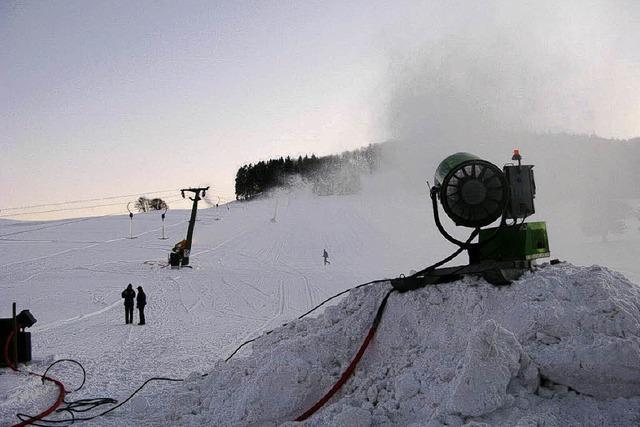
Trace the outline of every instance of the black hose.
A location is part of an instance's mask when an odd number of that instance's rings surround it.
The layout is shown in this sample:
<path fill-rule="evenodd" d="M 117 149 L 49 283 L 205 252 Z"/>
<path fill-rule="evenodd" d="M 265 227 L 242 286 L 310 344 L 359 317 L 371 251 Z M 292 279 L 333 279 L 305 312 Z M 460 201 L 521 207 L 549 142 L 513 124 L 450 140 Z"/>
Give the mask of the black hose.
<path fill-rule="evenodd" d="M 462 246 L 450 255 L 443 259 L 415 273 L 408 277 L 415 277 L 424 275 L 424 274 L 434 270 L 438 267 L 450 261 L 457 256 L 466 249 Z M 475 229 L 465 243 L 466 244 L 470 243 L 479 233 L 479 229 Z"/>
<path fill-rule="evenodd" d="M 80 367 L 82 371 L 83 377 L 82 384 L 73 391 L 75 392 L 79 391 L 84 386 L 86 379 L 86 372 L 82 364 L 79 362 L 73 359 L 59 359 L 49 365 L 45 371 L 43 375 L 42 381 L 44 385 L 44 378 L 47 374 L 50 369 L 55 365 L 62 362 L 70 362 L 74 363 Z M 72 392 L 67 392 L 67 394 L 71 393 Z"/>
<path fill-rule="evenodd" d="M 380 279 L 361 284 L 341 292 L 328 298 L 310 310 L 298 317 L 299 320 L 303 318 L 317 309 L 329 301 L 350 291 L 356 289 L 374 284 L 386 282 L 390 281 L 390 279 Z"/>
<path fill-rule="evenodd" d="M 43 427 L 60 427 L 61 424 L 70 425 L 77 421 L 88 421 L 105 415 L 120 407 L 126 403 L 151 381 L 163 381 L 180 382 L 184 379 L 178 379 L 162 377 L 154 377 L 147 380 L 127 398 L 118 404 L 101 413 L 88 417 L 79 418 L 74 414 L 87 412 L 105 404 L 117 404 L 117 400 L 110 398 L 81 399 L 69 402 L 65 401 L 66 406 L 57 410 L 57 413 L 67 412 L 71 418 L 66 418 L 54 420 L 50 419 L 42 419 L 38 422 L 29 422 L 31 425 Z M 55 362 L 48 367 L 47 371 L 58 362 L 69 361 L 78 364 L 82 369 L 84 375 L 85 371 L 80 363 L 72 359 L 62 359 Z M 33 419 L 33 417 L 19 412 L 16 416 L 23 422 Z M 74 391 L 78 391 L 84 384 L 84 379 L 82 385 Z"/>
<path fill-rule="evenodd" d="M 310 310 L 301 315 L 297 318 L 298 320 L 303 318 L 311 313 L 323 305 L 331 300 L 336 298 L 355 289 L 367 286 L 378 283 L 387 282 L 391 279 L 379 279 L 373 281 L 367 282 L 345 290 L 326 299 L 316 306 Z M 229 361 L 236 353 L 246 345 L 257 340 L 261 336 L 257 336 L 244 342 L 237 347 L 225 360 L 225 362 Z M 264 335 L 268 335 L 274 331 L 274 329 L 264 332 Z M 284 323 L 278 327 L 282 327 L 288 325 L 288 323 Z"/>
<path fill-rule="evenodd" d="M 440 220 L 437 201 L 437 195 L 438 191 L 436 186 L 431 188 L 430 194 L 432 201 L 432 208 L 435 222 L 438 229 L 443 236 L 449 241 L 463 249 L 476 249 L 495 239 L 505 227 L 513 227 L 518 225 L 516 220 L 514 224 L 508 225 L 505 218 L 502 216 L 499 226 L 494 231 L 492 235 L 486 238 L 480 243 L 474 244 L 470 242 L 474 239 L 470 239 L 465 242 L 460 241 L 449 234 L 444 228 Z M 475 228 L 476 236 L 479 232 L 480 228 Z"/>
<path fill-rule="evenodd" d="M 430 191 L 430 195 L 432 202 L 432 208 L 435 222 L 437 227 L 440 232 L 447 240 L 461 248 L 461 250 L 468 249 L 473 246 L 469 243 L 472 239 L 467 240 L 467 242 L 463 242 L 455 238 L 448 233 L 444 228 L 440 220 L 437 201 L 437 187 L 433 186 Z"/>

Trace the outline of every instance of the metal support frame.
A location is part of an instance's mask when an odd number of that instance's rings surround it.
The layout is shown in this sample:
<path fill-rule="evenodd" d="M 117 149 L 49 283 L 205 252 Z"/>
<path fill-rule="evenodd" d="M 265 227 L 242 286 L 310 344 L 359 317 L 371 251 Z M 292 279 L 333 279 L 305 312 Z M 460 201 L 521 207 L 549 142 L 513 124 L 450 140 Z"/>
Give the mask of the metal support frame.
<path fill-rule="evenodd" d="M 195 197 L 189 197 L 193 202 L 186 239 L 186 243 L 184 249 L 184 254 L 181 261 L 181 265 L 185 266 L 189 265 L 189 260 L 192 243 L 193 234 L 196 218 L 198 201 L 201 200 L 200 194 L 204 197 L 207 191 L 210 187 L 209 186 L 202 188 L 189 188 L 180 190 L 183 198 L 185 198 L 185 192 L 193 192 Z"/>

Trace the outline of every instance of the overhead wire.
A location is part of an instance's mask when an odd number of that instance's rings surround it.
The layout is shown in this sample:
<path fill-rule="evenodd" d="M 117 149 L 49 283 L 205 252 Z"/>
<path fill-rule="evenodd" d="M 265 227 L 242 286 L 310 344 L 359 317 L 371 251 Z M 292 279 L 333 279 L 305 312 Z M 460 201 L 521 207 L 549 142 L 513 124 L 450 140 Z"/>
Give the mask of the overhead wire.
<path fill-rule="evenodd" d="M 100 207 L 116 206 L 125 204 L 125 201 L 102 204 L 86 206 L 69 207 L 57 209 L 46 210 L 42 211 L 28 212 L 15 213 L 3 215 L 0 215 L 0 218 L 10 218 L 19 216 L 38 215 L 36 214 L 50 213 L 79 210 L 99 208 Z M 181 196 L 176 197 L 164 200 L 167 204 L 182 200 Z M 116 215 L 126 213 L 126 209 L 122 211 L 117 213 L 104 215 Z"/>
<path fill-rule="evenodd" d="M 37 205 L 18 207 L 0 208 L 0 211 L 19 210 L 29 209 L 41 207 L 52 206 L 57 206 L 62 205 L 89 202 L 122 198 L 129 197 L 134 197 L 142 195 L 158 194 L 165 193 L 174 192 L 179 192 L 179 189 L 171 189 L 169 190 L 163 190 L 147 192 L 140 192 L 133 194 L 122 195 L 116 196 L 109 196 L 98 198 L 88 199 L 84 199 L 61 202 L 49 203 Z"/>
<path fill-rule="evenodd" d="M 122 211 L 118 212 L 110 213 L 97 216 L 71 219 L 67 221 L 63 220 L 51 220 L 52 223 L 40 227 L 32 228 L 26 230 L 22 230 L 9 233 L 0 234 L 0 238 L 20 234 L 36 231 L 52 228 L 58 227 L 79 222 L 94 220 L 107 217 L 125 215 L 127 211 Z M 175 202 L 182 199 L 179 195 L 176 197 L 165 201 L 167 204 Z M 149 212 L 140 212 L 137 214 L 146 213 L 151 213 Z M 59 221 L 65 221 L 63 222 L 57 222 Z"/>
<path fill-rule="evenodd" d="M 46 213 L 50 213 L 68 211 L 78 210 L 91 209 L 101 207 L 115 206 L 124 204 L 126 202 L 122 201 L 118 202 L 102 204 L 86 206 L 68 207 L 56 209 L 43 210 L 32 212 L 10 213 L 11 214 L 0 215 L 0 218 L 4 218 L 21 216 L 30 215 L 34 215 Z M 179 195 L 177 198 L 171 200 L 171 203 L 181 199 Z"/>
<path fill-rule="evenodd" d="M 102 207 L 115 206 L 124 204 L 122 202 L 118 202 L 116 203 L 111 203 L 95 205 L 63 208 L 32 212 L 25 212 L 12 214 L 0 215 L 0 218 L 15 217 L 19 216 L 34 215 L 49 213 L 78 210 L 91 209 Z"/>

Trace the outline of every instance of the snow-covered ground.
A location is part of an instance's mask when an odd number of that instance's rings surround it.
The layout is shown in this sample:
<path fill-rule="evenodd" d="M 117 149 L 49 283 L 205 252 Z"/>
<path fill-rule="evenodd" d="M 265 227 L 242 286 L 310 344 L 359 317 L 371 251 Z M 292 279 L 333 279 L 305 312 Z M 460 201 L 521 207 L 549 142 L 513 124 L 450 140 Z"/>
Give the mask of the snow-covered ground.
<path fill-rule="evenodd" d="M 168 211 L 166 223 L 167 240 L 160 240 L 160 214 L 136 214 L 133 225 L 135 239 L 129 239 L 129 217 L 119 216 L 49 222 L 0 221 L 0 317 L 10 317 L 12 300 L 17 302 L 19 310 L 28 308 L 39 321 L 31 328 L 34 359 L 28 369 L 41 373 L 54 359 L 71 358 L 83 363 L 88 375 L 86 386 L 68 398 L 104 397 L 123 400 L 149 377 L 191 378 L 185 383 L 150 383 L 128 404 L 90 424 L 96 425 L 233 425 L 264 420 L 282 423 L 304 409 L 328 387 L 348 361 L 368 324 L 380 291 L 360 291 L 324 316 L 293 324 L 262 339 L 240 353 L 238 361 L 222 366 L 220 360 L 230 354 L 240 343 L 291 320 L 333 294 L 369 280 L 396 276 L 427 265 L 453 251 L 433 227 L 428 199 L 411 194 L 367 191 L 368 196 L 314 197 L 306 193 L 280 194 L 272 198 L 199 210 L 191 259 L 192 269 L 173 270 L 161 267 L 174 243 L 184 238 L 189 211 Z M 428 368 L 412 362 L 429 338 L 416 333 L 387 347 L 373 341 L 371 359 L 363 359 L 359 378 L 345 391 L 345 401 L 311 422 L 348 425 L 355 419 L 380 423 L 428 422 L 433 411 L 416 409 L 416 405 L 439 403 L 432 391 L 413 393 L 416 384 L 450 393 L 461 371 L 474 364 L 471 331 L 499 337 L 508 349 L 508 356 L 519 360 L 505 376 L 507 383 L 526 369 L 522 361 L 537 341 L 525 341 L 529 329 L 505 321 L 510 304 L 518 304 L 518 295 L 531 299 L 538 279 L 532 274 L 504 295 L 482 282 L 463 284 L 476 290 L 454 295 L 468 302 L 482 292 L 495 304 L 506 304 L 497 315 L 485 307 L 474 318 L 447 321 L 447 313 L 472 306 L 440 304 L 428 318 L 456 339 L 428 352 L 441 358 L 443 366 Z M 640 239 L 635 223 L 626 234 L 604 243 L 579 236 L 559 208 L 539 217 L 549 221 L 552 255 L 579 264 L 601 263 L 620 270 L 633 281 L 640 282 L 640 268 L 636 260 Z M 37 378 L 2 370 L 0 374 L 0 426 L 16 423 L 15 412 L 39 413 L 56 398 L 55 386 L 42 384 Z M 548 269 L 543 294 L 551 292 L 548 283 L 580 277 L 588 290 L 599 283 L 620 293 L 627 284 L 621 276 L 597 269 L 592 284 L 588 270 L 565 267 Z M 393 296 L 380 331 L 382 343 L 386 343 L 385 328 L 413 328 L 420 301 L 434 296 Z M 146 326 L 125 325 L 120 293 L 128 283 L 145 288 L 148 300 Z M 320 359 L 327 351 L 333 355 L 331 371 L 289 353 L 298 345 L 313 346 L 324 340 L 329 349 L 314 349 Z M 51 373 L 73 390 L 82 378 L 78 368 L 70 364 L 57 365 Z M 291 365 L 300 362 L 306 375 L 298 380 L 309 392 L 292 399 Z M 589 401 L 607 413 L 634 407 L 619 400 Z M 493 404 L 500 406 L 506 399 L 525 416 L 527 411 L 498 390 Z M 602 307 L 589 307 L 590 301 L 575 295 L 558 297 L 596 311 Z M 578 414 L 584 402 L 569 393 L 568 402 Z M 579 325 L 565 334 L 579 341 L 584 339 Z M 519 421 L 513 411 L 503 414 L 505 426 Z M 375 412 L 379 401 L 399 406 Z M 331 265 L 323 266 L 322 249 L 328 250 Z M 500 424 L 499 419 L 484 415 L 484 422 Z M 334 330 L 339 336 L 327 340 L 325 330 Z M 622 334 L 638 334 L 624 323 Z M 631 324 L 640 320 L 629 307 Z M 636 378 L 628 388 L 637 396 Z M 627 298 L 638 296 L 633 284 Z M 437 420 L 445 422 L 446 413 L 439 411 Z M 258 381 L 250 376 L 262 366 Z M 540 402 L 519 396 L 538 408 Z M 461 411 L 451 398 L 452 413 Z M 430 323 L 419 326 L 426 331 L 434 326 Z M 402 382 L 394 391 L 386 385 Z M 287 363 L 289 368 L 278 370 L 279 363 Z M 240 368 L 249 378 L 237 377 Z M 619 420 L 633 419 L 634 411 Z M 469 328 L 458 335 L 454 328 Z M 218 394 L 206 396 L 214 387 Z M 449 418 L 453 424 L 464 418 Z"/>
<path fill-rule="evenodd" d="M 465 426 L 634 426 L 640 421 L 640 289 L 618 274 L 597 266 L 587 268 L 561 264 L 554 266 L 544 265 L 535 273 L 529 273 L 508 287 L 496 287 L 475 279 L 429 287 L 414 292 L 391 295 L 377 336 L 351 379 L 338 396 L 303 424 L 307 426 L 332 425 Z M 171 423 L 189 425 L 276 425 L 295 418 L 317 401 L 331 387 L 356 352 L 389 285 L 385 284 L 353 291 L 348 299 L 315 319 L 307 319 L 288 325 L 257 341 L 251 356 L 217 364 L 207 377 L 192 376 L 175 396 L 165 397 Z M 159 426 L 168 421 L 147 411 L 147 421 Z"/>

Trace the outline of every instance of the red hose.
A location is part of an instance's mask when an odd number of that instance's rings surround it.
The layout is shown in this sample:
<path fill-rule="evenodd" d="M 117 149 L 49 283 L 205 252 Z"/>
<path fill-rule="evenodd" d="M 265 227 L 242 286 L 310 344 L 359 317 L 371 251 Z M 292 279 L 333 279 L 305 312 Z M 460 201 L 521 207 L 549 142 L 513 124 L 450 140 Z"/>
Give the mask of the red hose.
<path fill-rule="evenodd" d="M 4 347 L 4 358 L 7 365 L 14 371 L 18 371 L 18 370 L 11 362 L 9 358 L 9 346 L 15 333 L 15 329 L 10 332 L 10 333 Z"/>
<path fill-rule="evenodd" d="M 29 374 L 38 376 L 42 378 L 53 382 L 58 386 L 59 392 L 56 402 L 43 412 L 31 418 L 11 427 L 24 427 L 29 425 L 49 415 L 55 411 L 62 403 L 66 392 L 63 384 L 59 381 L 50 377 L 37 374 L 29 372 Z"/>
<path fill-rule="evenodd" d="M 59 390 L 58 397 L 55 403 L 43 412 L 29 419 L 14 425 L 11 427 L 25 427 L 53 413 L 62 403 L 66 392 L 63 384 L 59 381 L 50 377 L 28 371 L 24 371 L 29 374 L 40 377 L 44 380 L 47 380 L 55 383 Z M 22 371 L 13 365 L 9 358 L 9 346 L 15 335 L 15 330 L 12 330 L 4 346 L 4 357 L 7 364 L 11 369 L 17 372 L 21 372 Z"/>
<path fill-rule="evenodd" d="M 378 326 L 389 296 L 394 290 L 392 289 L 386 294 L 379 307 L 373 322 L 366 337 L 360 347 L 358 351 L 349 365 L 338 380 L 333 386 L 320 400 L 304 413 L 294 420 L 296 421 L 304 421 L 312 415 L 319 409 L 344 385 L 354 371 L 357 364 L 363 355 L 370 342 L 372 341 Z"/>

